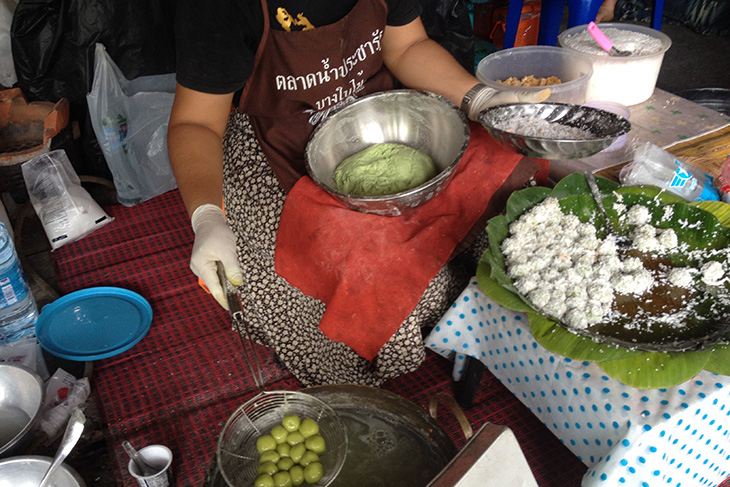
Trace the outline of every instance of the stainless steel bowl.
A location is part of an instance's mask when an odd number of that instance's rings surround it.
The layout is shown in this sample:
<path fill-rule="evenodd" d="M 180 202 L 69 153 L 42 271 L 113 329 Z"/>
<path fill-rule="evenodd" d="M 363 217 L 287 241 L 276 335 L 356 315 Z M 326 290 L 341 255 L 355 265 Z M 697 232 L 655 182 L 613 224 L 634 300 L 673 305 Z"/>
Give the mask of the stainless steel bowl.
<path fill-rule="evenodd" d="M 524 155 L 544 159 L 573 159 L 591 156 L 610 146 L 617 138 L 628 133 L 632 126 L 625 118 L 610 112 L 595 108 L 570 104 L 556 103 L 540 103 L 538 104 L 519 104 L 498 106 L 486 109 L 479 116 L 479 122 L 496 140 Z M 580 129 L 588 132 L 594 137 L 580 140 L 547 138 L 521 135 L 498 128 L 505 122 L 515 118 L 541 119 L 546 121 Z"/>
<path fill-rule="evenodd" d="M 0 457 L 5 457 L 18 452 L 29 443 L 40 419 L 41 409 L 44 400 L 45 388 L 42 380 L 34 371 L 18 365 L 0 364 Z"/>
<path fill-rule="evenodd" d="M 454 171 L 465 151 L 469 138 L 469 126 L 466 117 L 454 104 L 439 95 L 412 90 L 393 90 L 365 96 L 333 112 L 313 131 L 306 149 L 306 163 L 308 174 L 317 184 L 347 207 L 358 211 L 388 216 L 397 216 L 410 209 L 420 206 L 442 191 L 453 177 Z M 377 196 L 360 196 L 344 193 L 338 190 L 334 182 L 335 168 L 346 158 L 374 144 L 387 143 L 402 143 L 423 152 L 431 157 L 439 172 L 434 178 L 412 189 L 391 195 Z"/>
<path fill-rule="evenodd" d="M 37 487 L 48 469 L 53 459 L 50 457 L 29 455 L 12 457 L 0 460 L 0 485 L 18 487 Z M 48 485 L 55 487 L 85 487 L 86 485 L 82 477 L 72 468 L 63 462 L 51 476 Z"/>

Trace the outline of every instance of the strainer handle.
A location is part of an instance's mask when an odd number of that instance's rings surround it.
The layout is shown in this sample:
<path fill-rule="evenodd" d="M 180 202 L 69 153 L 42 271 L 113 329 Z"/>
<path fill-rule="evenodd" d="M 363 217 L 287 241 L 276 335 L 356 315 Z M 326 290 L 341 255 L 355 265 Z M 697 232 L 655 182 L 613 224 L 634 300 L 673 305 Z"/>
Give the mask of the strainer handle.
<path fill-rule="evenodd" d="M 249 324 L 245 317 L 243 307 L 238 293 L 226 277 L 224 268 L 221 262 L 217 262 L 217 273 L 222 287 L 225 291 L 234 329 L 238 335 L 242 348 L 244 358 L 250 370 L 256 386 L 259 392 L 264 392 L 264 384 L 262 366 L 255 348 Z M 245 331 L 245 339 L 243 334 Z"/>
<path fill-rule="evenodd" d="M 458 404 L 454 398 L 447 394 L 443 393 L 439 393 L 429 399 L 429 413 L 433 419 L 437 419 L 438 413 L 438 406 L 439 400 L 443 401 L 451 410 L 459 423 L 466 439 L 469 440 L 473 435 L 473 429 L 462 408 Z"/>

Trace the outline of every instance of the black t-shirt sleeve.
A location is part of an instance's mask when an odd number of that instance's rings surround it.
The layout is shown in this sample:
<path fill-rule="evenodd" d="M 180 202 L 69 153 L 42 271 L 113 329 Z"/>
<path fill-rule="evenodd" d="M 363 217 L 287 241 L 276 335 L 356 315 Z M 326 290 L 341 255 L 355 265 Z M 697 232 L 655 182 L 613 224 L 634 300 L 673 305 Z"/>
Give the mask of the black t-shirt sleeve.
<path fill-rule="evenodd" d="M 233 93 L 242 87 L 253 71 L 254 57 L 262 31 L 262 14 L 258 0 L 201 2 L 200 0 L 179 0 L 177 4 L 176 19 L 176 48 L 177 80 L 181 85 L 193 90 L 216 94 Z"/>
<path fill-rule="evenodd" d="M 408 24 L 420 16 L 422 12 L 422 4 L 417 0 L 386 0 L 388 10 L 387 21 L 387 25 L 392 26 L 400 26 Z"/>

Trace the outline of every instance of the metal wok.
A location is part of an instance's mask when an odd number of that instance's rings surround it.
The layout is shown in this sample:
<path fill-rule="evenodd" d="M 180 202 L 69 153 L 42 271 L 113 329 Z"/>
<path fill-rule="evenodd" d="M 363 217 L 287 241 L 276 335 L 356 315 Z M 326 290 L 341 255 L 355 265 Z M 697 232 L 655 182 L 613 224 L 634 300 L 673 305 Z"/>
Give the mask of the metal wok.
<path fill-rule="evenodd" d="M 321 399 L 336 411 L 347 428 L 348 440 L 348 452 L 344 466 L 331 486 L 386 485 L 390 487 L 424 487 L 457 455 L 457 448 L 440 424 L 422 408 L 396 394 L 377 388 L 355 385 L 327 385 L 308 388 L 302 391 Z M 209 468 L 203 487 L 228 487 L 213 460 Z"/>

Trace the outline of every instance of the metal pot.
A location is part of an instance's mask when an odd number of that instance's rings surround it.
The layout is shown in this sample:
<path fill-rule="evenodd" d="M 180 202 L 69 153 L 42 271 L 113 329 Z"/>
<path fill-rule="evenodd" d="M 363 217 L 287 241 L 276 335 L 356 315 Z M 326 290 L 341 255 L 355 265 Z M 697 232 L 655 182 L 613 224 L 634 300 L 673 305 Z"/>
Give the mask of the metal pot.
<path fill-rule="evenodd" d="M 0 460 L 0 485 L 11 485 L 15 487 L 37 487 L 54 459 L 50 457 L 30 455 L 11 457 L 6 459 Z M 81 476 L 72 468 L 68 465 L 62 462 L 54 472 L 48 485 L 56 487 L 87 487 Z"/>
<path fill-rule="evenodd" d="M 39 375 L 31 369 L 19 365 L 9 364 L 0 364 L 0 458 L 20 453 L 29 444 L 41 418 L 41 410 L 45 394 L 45 387 Z"/>
<path fill-rule="evenodd" d="M 344 466 L 331 486 L 381 485 L 390 487 L 407 486 L 425 486 L 440 472 L 457 453 L 457 449 L 443 428 L 424 410 L 413 403 L 396 394 L 372 387 L 353 385 L 314 386 L 303 391 L 319 398 L 333 408 L 338 414 L 348 430 L 348 450 Z"/>
<path fill-rule="evenodd" d="M 338 414 L 348 430 L 348 451 L 344 466 L 331 486 L 386 485 L 390 487 L 406 486 L 413 487 L 425 487 L 457 454 L 457 448 L 440 424 L 422 408 L 394 393 L 373 387 L 356 385 L 326 385 L 307 388 L 302 391 L 320 399 L 332 407 Z M 214 461 L 210 467 L 203 487 L 227 487 Z"/>

